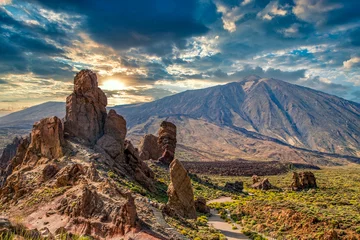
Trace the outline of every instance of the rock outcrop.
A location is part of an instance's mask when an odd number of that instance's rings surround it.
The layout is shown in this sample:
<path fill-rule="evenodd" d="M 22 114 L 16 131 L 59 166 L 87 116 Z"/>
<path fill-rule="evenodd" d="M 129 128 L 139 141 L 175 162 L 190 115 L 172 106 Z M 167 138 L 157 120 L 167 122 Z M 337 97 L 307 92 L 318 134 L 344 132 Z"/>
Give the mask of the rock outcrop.
<path fill-rule="evenodd" d="M 30 143 L 30 141 L 29 137 L 25 138 L 21 138 L 18 146 L 16 151 L 15 158 L 14 156 L 8 164 L 6 168 L 0 171 L 0 187 L 2 187 L 4 186 L 8 176 L 13 172 L 13 168 L 14 169 L 22 163 L 24 158 L 25 158 L 25 155 Z"/>
<path fill-rule="evenodd" d="M 206 199 L 202 197 L 200 197 L 195 200 L 195 207 L 196 211 L 202 213 L 206 214 L 210 213 L 210 209 L 206 204 Z"/>
<path fill-rule="evenodd" d="M 66 98 L 66 113 L 64 125 L 65 129 L 65 132 L 71 136 L 77 137 L 81 139 L 87 144 L 94 145 L 99 138 L 104 134 L 104 126 L 107 113 L 106 111 L 107 99 L 103 91 L 99 88 L 96 74 L 89 70 L 82 70 L 74 77 L 74 92 Z"/>
<path fill-rule="evenodd" d="M 129 173 L 133 176 L 135 180 L 152 192 L 155 191 L 154 182 L 153 184 L 154 175 L 153 171 L 147 166 L 147 164 L 142 161 L 139 156 L 138 150 L 134 147 L 130 141 L 126 140 L 125 143 L 125 161 L 126 165 L 124 166 Z"/>
<path fill-rule="evenodd" d="M 252 178 L 253 184 L 258 183 L 260 181 L 260 177 L 256 175 L 253 175 Z"/>
<path fill-rule="evenodd" d="M 264 178 L 263 180 L 260 180 L 252 185 L 252 188 L 262 190 L 269 190 L 274 188 L 270 182 L 269 182 L 268 178 Z"/>
<path fill-rule="evenodd" d="M 176 127 L 173 123 L 165 121 L 164 121 L 160 124 L 160 128 L 158 134 L 158 143 L 160 147 L 162 152 L 162 156 L 159 159 L 159 161 L 167 165 L 168 165 L 173 161 L 175 153 L 176 143 L 177 143 L 176 136 Z"/>
<path fill-rule="evenodd" d="M 162 150 L 158 143 L 158 137 L 152 134 L 146 134 L 142 139 L 139 146 L 139 150 L 140 154 L 139 155 L 142 160 L 148 160 L 150 159 L 155 160 L 159 159 L 162 155 Z"/>
<path fill-rule="evenodd" d="M 122 193 L 115 185 L 109 186 L 114 194 L 111 199 L 108 195 L 99 193 L 97 189 L 87 186 L 83 186 L 81 190 L 59 200 L 57 208 L 59 214 L 71 217 L 71 222 L 66 228 L 78 233 L 81 234 L 113 239 L 117 236 L 122 236 L 138 226 L 138 219 L 134 199 L 130 193 Z"/>
<path fill-rule="evenodd" d="M 186 170 L 183 166 L 179 160 L 175 159 L 170 163 L 170 178 L 171 182 L 169 186 L 167 191 L 169 198 L 167 206 L 175 211 L 179 215 L 186 218 L 196 218 L 196 214 L 193 191 L 190 178 Z"/>
<path fill-rule="evenodd" d="M 293 181 L 291 185 L 292 190 L 297 191 L 305 189 L 313 188 L 317 188 L 316 180 L 315 175 L 311 172 L 304 172 L 296 173 L 298 172 L 293 172 Z"/>
<path fill-rule="evenodd" d="M 228 182 L 227 181 L 224 187 L 225 190 L 227 191 L 236 192 L 238 193 L 243 191 L 243 182 L 239 181 L 235 181 L 234 183 Z"/>
<path fill-rule="evenodd" d="M 34 124 L 31 134 L 31 140 L 27 152 L 25 159 L 25 162 L 32 162 L 37 161 L 37 158 L 44 157 L 50 159 L 56 159 L 62 157 L 64 154 L 64 150 L 63 148 L 65 144 L 63 128 L 62 127 L 62 123 L 60 119 L 56 117 L 52 117 L 48 118 L 45 118 Z"/>
<path fill-rule="evenodd" d="M 97 239 L 127 239 L 126 234 L 137 235 L 140 230 L 139 217 L 138 213 L 142 216 L 142 220 L 154 221 L 148 208 L 148 204 L 140 204 L 128 191 L 128 186 L 119 184 L 122 178 L 133 183 L 138 184 L 152 192 L 156 192 L 154 181 L 154 173 L 145 162 L 140 159 L 138 150 L 126 139 L 126 120 L 112 109 L 106 114 L 106 96 L 98 87 L 96 75 L 88 70 L 82 70 L 74 79 L 74 92 L 67 98 L 66 115 L 63 130 L 63 125 L 60 119 L 56 117 L 45 118 L 34 124 L 30 137 L 19 140 L 15 156 L 13 152 L 4 155 L 4 159 L 14 155 L 11 161 L 3 160 L 7 168 L 0 169 L 0 201 L 1 209 L 5 209 L 11 221 L 12 215 L 21 214 L 27 227 L 40 230 L 35 232 L 52 240 L 57 234 L 62 233 L 91 236 Z M 190 180 L 189 181 L 192 198 L 193 211 L 191 217 L 196 217 Z M 148 237 L 147 233 L 143 232 L 138 236 L 147 236 L 140 239 L 157 239 Z M 137 206 L 143 207 L 137 212 Z M 183 204 L 183 196 L 179 197 Z M 180 187 L 180 193 L 185 191 Z M 27 215 L 23 216 L 24 211 Z"/>
<path fill-rule="evenodd" d="M 104 125 L 104 134 L 111 136 L 118 142 L 123 144 L 127 133 L 127 130 L 126 121 L 121 115 L 117 114 L 115 110 L 111 109 L 108 114 Z"/>
<path fill-rule="evenodd" d="M 12 143 L 7 145 L 4 149 L 2 154 L 0 158 L 0 169 L 5 169 L 11 160 L 16 154 L 17 149 L 21 141 L 21 138 L 17 137 L 15 137 L 12 142 Z"/>

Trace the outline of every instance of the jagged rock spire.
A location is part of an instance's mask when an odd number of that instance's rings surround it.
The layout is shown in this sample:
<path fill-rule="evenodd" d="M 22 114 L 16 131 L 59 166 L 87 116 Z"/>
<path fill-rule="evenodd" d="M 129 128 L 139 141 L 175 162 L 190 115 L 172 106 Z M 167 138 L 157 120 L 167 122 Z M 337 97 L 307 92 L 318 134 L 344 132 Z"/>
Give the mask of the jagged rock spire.
<path fill-rule="evenodd" d="M 107 99 L 103 91 L 99 88 L 96 74 L 90 70 L 82 70 L 74 77 L 74 92 L 66 98 L 66 113 L 64 125 L 65 127 L 65 133 L 80 138 L 90 145 L 94 145 L 99 138 L 103 135 L 105 120 L 107 115 L 106 111 Z"/>

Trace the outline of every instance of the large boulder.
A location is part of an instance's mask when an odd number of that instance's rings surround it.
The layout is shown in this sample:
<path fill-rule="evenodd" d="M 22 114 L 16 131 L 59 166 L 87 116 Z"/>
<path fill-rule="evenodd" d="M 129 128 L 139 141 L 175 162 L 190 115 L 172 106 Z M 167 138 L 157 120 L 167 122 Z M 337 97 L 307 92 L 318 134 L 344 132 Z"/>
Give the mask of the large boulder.
<path fill-rule="evenodd" d="M 296 173 L 298 172 L 293 172 L 293 181 L 291 185 L 292 190 L 298 191 L 300 190 L 312 188 L 317 188 L 316 180 L 315 175 L 311 172 L 304 172 Z"/>
<path fill-rule="evenodd" d="M 171 182 L 169 186 L 167 191 L 169 198 L 167 206 L 175 211 L 179 215 L 186 218 L 192 218 L 192 219 L 196 218 L 196 212 L 195 207 L 193 190 L 190 178 L 186 170 L 183 166 L 179 160 L 175 159 L 170 163 L 170 178 Z"/>
<path fill-rule="evenodd" d="M 160 128 L 158 134 L 158 143 L 160 147 L 162 152 L 162 156 L 159 159 L 159 161 L 167 165 L 168 165 L 173 161 L 175 153 L 176 143 L 177 143 L 176 136 L 176 127 L 173 123 L 165 121 L 164 121 L 160 124 Z"/>
<path fill-rule="evenodd" d="M 239 181 L 235 181 L 234 183 L 230 182 L 226 182 L 226 183 L 224 187 L 225 190 L 228 191 L 234 192 L 238 192 L 238 193 L 243 191 L 243 182 Z"/>
<path fill-rule="evenodd" d="M 99 138 L 104 134 L 104 126 L 107 115 L 106 109 L 107 101 L 106 95 L 104 93 L 98 86 L 97 75 L 90 70 L 82 70 L 74 77 L 74 92 L 66 98 L 66 113 L 64 125 L 65 127 L 65 132 L 71 136 L 77 137 L 83 140 L 87 144 L 94 145 Z"/>
<path fill-rule="evenodd" d="M 65 146 L 64 134 L 61 121 L 58 117 L 54 116 L 54 117 L 45 118 L 34 124 L 31 134 L 31 140 L 25 159 L 26 162 L 32 161 L 39 157 L 44 157 L 50 159 L 54 159 L 61 158 L 64 154 L 64 144 Z"/>
<path fill-rule="evenodd" d="M 162 150 L 159 145 L 158 142 L 158 137 L 152 134 L 146 134 L 142 139 L 139 146 L 139 155 L 142 160 L 147 160 L 151 159 L 155 160 L 159 159 L 162 155 Z"/>
<path fill-rule="evenodd" d="M 270 182 L 269 182 L 268 178 L 264 178 L 263 180 L 260 180 L 252 185 L 252 188 L 262 190 L 269 190 L 274 188 Z"/>
<path fill-rule="evenodd" d="M 206 204 L 206 199 L 202 197 L 200 197 L 195 200 L 195 205 L 196 211 L 197 211 L 201 213 L 207 214 L 210 213 L 210 209 Z"/>

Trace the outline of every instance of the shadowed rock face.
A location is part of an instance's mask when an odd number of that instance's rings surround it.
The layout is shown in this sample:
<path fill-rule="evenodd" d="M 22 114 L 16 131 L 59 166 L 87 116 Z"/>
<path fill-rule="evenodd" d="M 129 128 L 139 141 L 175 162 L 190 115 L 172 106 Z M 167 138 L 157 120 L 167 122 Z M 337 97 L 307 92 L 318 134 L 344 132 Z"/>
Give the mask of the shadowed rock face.
<path fill-rule="evenodd" d="M 30 143 L 29 138 L 29 137 L 25 138 L 21 138 L 18 146 L 16 152 L 15 156 L 8 162 L 8 164 L 5 169 L 0 171 L 0 187 L 2 187 L 4 186 L 8 176 L 12 173 L 13 169 L 22 163 L 26 153 L 28 147 Z"/>
<path fill-rule="evenodd" d="M 99 138 L 104 134 L 104 125 L 107 114 L 106 111 L 107 99 L 103 91 L 98 86 L 96 74 L 89 70 L 82 70 L 74 77 L 74 92 L 66 98 L 66 113 L 64 125 L 65 127 L 65 132 L 72 136 L 80 138 L 87 144 L 94 145 Z"/>
<path fill-rule="evenodd" d="M 162 154 L 162 151 L 158 143 L 158 137 L 152 134 L 146 134 L 141 141 L 139 146 L 139 150 L 140 154 L 139 155 L 142 160 L 150 160 L 148 159 L 156 160 L 160 158 Z"/>
<path fill-rule="evenodd" d="M 316 180 L 315 175 L 311 172 L 299 172 L 301 173 L 294 172 L 293 175 L 293 181 L 291 185 L 291 188 L 296 191 L 297 191 L 310 188 L 317 188 Z"/>
<path fill-rule="evenodd" d="M 196 218 L 196 214 L 193 191 L 190 178 L 186 170 L 183 166 L 179 160 L 176 159 L 171 162 L 170 167 L 170 178 L 171 182 L 169 186 L 167 191 L 169 198 L 167 205 L 169 207 L 172 209 L 179 215 L 186 218 Z"/>
<path fill-rule="evenodd" d="M 195 205 L 196 211 L 197 211 L 201 213 L 207 214 L 210 213 L 210 209 L 206 204 L 206 199 L 202 197 L 200 197 L 195 200 Z"/>
<path fill-rule="evenodd" d="M 64 155 L 63 146 L 65 145 L 64 134 L 62 126 L 62 123 L 60 119 L 56 117 L 49 117 L 51 118 L 46 118 L 34 124 L 33 129 L 31 135 L 31 142 L 29 146 L 28 152 L 27 154 L 28 158 L 32 157 L 30 153 L 40 153 L 42 157 L 45 157 L 49 159 L 54 159 L 62 157 Z"/>
<path fill-rule="evenodd" d="M 117 114 L 115 110 L 111 109 L 108 114 L 105 122 L 104 129 L 104 134 L 106 134 L 112 136 L 116 141 L 121 142 L 123 143 L 125 139 L 127 131 L 126 122 L 126 121 L 121 115 Z"/>
<path fill-rule="evenodd" d="M 6 167 L 12 158 L 15 156 L 17 148 L 19 145 L 21 141 L 21 138 L 15 137 L 12 143 L 7 145 L 3 151 L 3 152 L 0 158 L 0 168 L 6 168 Z"/>
<path fill-rule="evenodd" d="M 158 143 L 163 153 L 161 157 L 160 156 L 159 161 L 167 165 L 168 165 L 173 161 L 175 153 L 176 143 L 177 143 L 176 136 L 176 127 L 173 123 L 165 121 L 163 121 L 160 125 L 160 127 L 158 135 L 159 135 L 158 139 Z"/>

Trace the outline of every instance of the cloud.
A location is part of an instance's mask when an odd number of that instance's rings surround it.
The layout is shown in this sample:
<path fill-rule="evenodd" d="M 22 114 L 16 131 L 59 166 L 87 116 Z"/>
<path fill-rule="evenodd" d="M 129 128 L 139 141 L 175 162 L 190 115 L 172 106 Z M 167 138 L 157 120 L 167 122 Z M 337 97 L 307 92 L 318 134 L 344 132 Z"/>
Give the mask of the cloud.
<path fill-rule="evenodd" d="M 348 60 L 343 62 L 343 65 L 345 69 L 350 69 L 356 67 L 360 67 L 360 57 L 352 57 L 352 58 Z"/>
<path fill-rule="evenodd" d="M 105 3 L 96 0 L 82 1 L 75 1 L 67 0 L 59 2 L 58 1 L 36 0 L 28 0 L 29 2 L 38 3 L 45 7 L 55 11 L 62 11 L 70 14 L 75 13 L 86 17 L 83 27 L 95 41 L 112 47 L 118 49 L 127 49 L 131 47 L 147 46 L 161 42 L 167 42 L 169 43 L 193 36 L 197 36 L 205 34 L 209 29 L 194 17 L 197 7 L 197 1 L 193 0 L 159 0 L 155 2 L 146 0 L 134 1 L 122 1 L 112 0 Z"/>
<path fill-rule="evenodd" d="M 310 0 L 294 0 L 295 5 L 293 9 L 293 13 L 299 18 L 307 22 L 310 22 L 318 24 L 318 25 L 323 23 L 323 22 L 327 20 L 323 13 L 325 13 L 338 9 L 342 8 L 344 6 L 340 3 L 333 3 L 329 1 L 325 0 L 320 0 L 316 1 Z"/>
<path fill-rule="evenodd" d="M 291 82 L 293 82 L 305 77 L 305 74 L 306 70 L 304 69 L 293 71 L 283 71 L 279 69 L 269 68 L 265 70 L 262 68 L 258 66 L 254 68 L 252 68 L 249 66 L 245 66 L 245 68 L 230 75 L 228 76 L 232 79 L 237 78 L 239 79 L 250 75 L 257 75 L 264 78 L 273 78 Z"/>
<path fill-rule="evenodd" d="M 294 0 L 295 5 L 292 10 L 295 15 L 300 19 L 307 22 L 316 24 L 318 27 L 323 26 L 331 27 L 357 21 L 360 19 L 358 12 L 360 6 L 360 2 L 357 0 L 339 1 L 341 0 L 316 0 L 318 1 L 310 0 Z"/>
<path fill-rule="evenodd" d="M 235 6 L 231 8 L 230 8 L 222 3 L 220 2 L 216 2 L 217 10 L 217 12 L 221 13 L 222 15 L 223 28 L 228 31 L 231 32 L 235 32 L 236 30 L 236 22 L 241 19 L 244 15 L 241 10 L 240 6 Z"/>
<path fill-rule="evenodd" d="M 266 20 L 271 20 L 276 16 L 283 16 L 287 15 L 288 12 L 285 7 L 280 7 L 278 1 L 271 1 L 262 11 L 258 12 L 257 17 Z"/>

